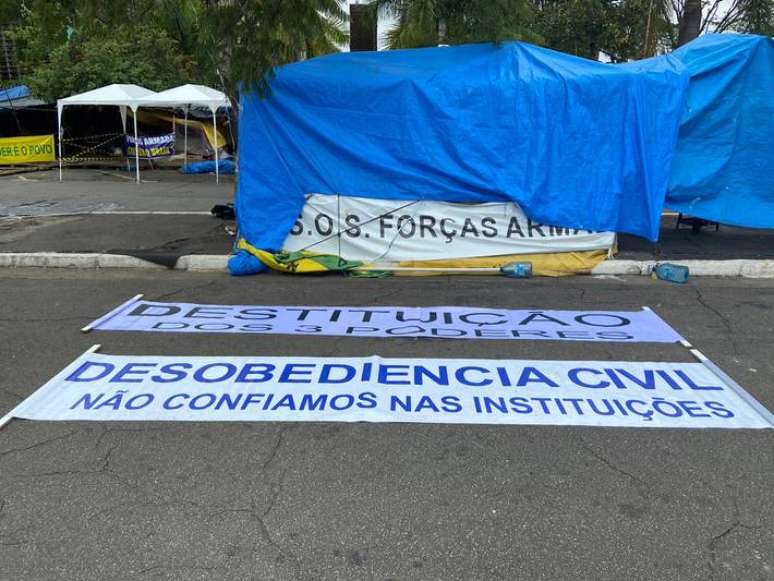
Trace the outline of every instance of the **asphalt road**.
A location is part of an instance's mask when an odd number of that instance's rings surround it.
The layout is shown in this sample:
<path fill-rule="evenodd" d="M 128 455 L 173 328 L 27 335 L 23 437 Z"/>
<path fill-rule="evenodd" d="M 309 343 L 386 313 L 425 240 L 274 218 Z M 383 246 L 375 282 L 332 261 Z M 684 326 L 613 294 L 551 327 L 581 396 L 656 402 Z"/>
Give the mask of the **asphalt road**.
<path fill-rule="evenodd" d="M 682 430 L 379 424 L 55 423 L 15 420 L 0 432 L 0 580 L 278 579 L 542 579 L 774 580 L 774 431 Z M 159 335 L 148 333 L 79 333 L 81 326 L 140 291 L 150 299 L 230 303 L 359 305 L 470 305 L 517 308 L 632 309 L 648 304 L 768 407 L 774 410 L 774 281 L 694 279 L 684 286 L 638 278 L 505 279 L 477 278 L 356 279 L 267 275 L 239 279 L 217 274 L 162 272 L 8 270 L 0 271 L 0 411 L 6 412 L 96 341 L 107 354 L 309 355 L 322 357 L 368 355 L 429 357 L 686 361 L 691 359 L 680 346 L 514 341 L 466 341 L 222 335 Z"/>
<path fill-rule="evenodd" d="M 0 176 L 0 252 L 102 252 L 135 256 L 167 265 L 174 264 L 178 257 L 189 254 L 228 254 L 233 246 L 233 223 L 215 218 L 208 214 L 214 205 L 232 202 L 234 195 L 234 176 L 223 176 L 221 184 L 216 184 L 212 175 L 182 175 L 172 169 L 144 171 L 142 184 L 133 183 L 133 174 L 118 169 L 67 169 L 63 183 L 58 180 L 58 171 L 51 170 Z M 721 226 L 718 232 L 709 227 L 696 234 L 686 227 L 675 229 L 675 216 L 664 215 L 659 242 L 655 243 L 630 235 L 619 235 L 617 258 L 634 260 L 737 259 L 774 259 L 774 231 Z M 108 214 L 88 215 L 95 212 Z"/>
<path fill-rule="evenodd" d="M 223 203 L 233 200 L 234 176 L 222 176 L 219 184 L 215 184 L 215 177 L 211 175 L 183 175 L 174 170 L 142 170 L 142 184 L 134 183 L 134 173 L 115 169 L 65 169 L 64 180 L 60 183 L 57 170 L 40 171 L 0 177 L 0 187 L 2 194 L 0 201 L 0 216 L 49 216 L 100 211 L 209 211 L 214 204 Z"/>

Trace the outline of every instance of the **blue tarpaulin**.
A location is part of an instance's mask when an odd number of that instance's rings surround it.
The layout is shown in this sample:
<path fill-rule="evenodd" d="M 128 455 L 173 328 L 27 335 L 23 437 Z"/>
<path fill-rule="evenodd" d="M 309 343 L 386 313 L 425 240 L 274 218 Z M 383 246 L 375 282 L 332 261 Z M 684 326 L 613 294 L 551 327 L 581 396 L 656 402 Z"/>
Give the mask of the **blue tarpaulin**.
<path fill-rule="evenodd" d="M 0 104 L 19 99 L 25 98 L 30 96 L 30 90 L 25 84 L 4 89 L 0 89 Z"/>
<path fill-rule="evenodd" d="M 439 200 L 457 202 L 516 201 L 534 221 L 566 227 L 627 232 L 656 240 L 688 80 L 681 63 L 669 56 L 625 65 L 603 64 L 523 43 L 511 42 L 424 49 L 336 54 L 280 67 L 272 81 L 270 97 L 243 94 L 240 124 L 240 168 L 236 207 L 241 234 L 253 247 L 278 250 L 304 204 L 304 194 L 319 193 L 401 200 Z"/>
<path fill-rule="evenodd" d="M 180 168 L 178 171 L 184 174 L 199 174 L 210 173 L 214 174 L 216 171 L 216 165 L 214 160 L 205 160 L 203 161 L 189 163 Z M 218 167 L 220 175 L 234 175 L 236 172 L 236 164 L 231 159 L 219 160 Z"/>
<path fill-rule="evenodd" d="M 673 53 L 686 67 L 690 80 L 686 109 L 680 130 L 666 205 L 675 210 L 706 219 L 733 225 L 774 229 L 774 40 L 761 36 L 726 34 L 704 35 Z"/>

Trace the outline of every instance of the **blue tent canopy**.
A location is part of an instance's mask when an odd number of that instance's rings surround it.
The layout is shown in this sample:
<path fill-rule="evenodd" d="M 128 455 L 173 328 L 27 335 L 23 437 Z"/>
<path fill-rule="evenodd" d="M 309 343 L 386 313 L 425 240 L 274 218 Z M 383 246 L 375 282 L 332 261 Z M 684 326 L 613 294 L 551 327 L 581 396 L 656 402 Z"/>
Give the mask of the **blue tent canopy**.
<path fill-rule="evenodd" d="M 251 244 L 262 249 L 279 249 L 302 207 L 307 192 L 403 200 L 439 200 L 459 202 L 515 201 L 536 221 L 566 227 L 627 232 L 656 240 L 687 83 L 682 64 L 669 56 L 621 66 L 601 63 L 514 41 L 496 46 L 492 44 L 378 52 L 341 53 L 280 67 L 271 83 L 272 93 L 265 100 L 254 94 L 242 95 L 240 126 L 240 171 L 236 204 L 241 235 Z"/>
<path fill-rule="evenodd" d="M 690 82 L 686 109 L 680 130 L 666 204 L 670 208 L 695 216 L 728 224 L 751 227 L 774 228 L 774 41 L 762 36 L 727 34 L 704 35 L 673 53 L 685 66 L 690 76 Z"/>

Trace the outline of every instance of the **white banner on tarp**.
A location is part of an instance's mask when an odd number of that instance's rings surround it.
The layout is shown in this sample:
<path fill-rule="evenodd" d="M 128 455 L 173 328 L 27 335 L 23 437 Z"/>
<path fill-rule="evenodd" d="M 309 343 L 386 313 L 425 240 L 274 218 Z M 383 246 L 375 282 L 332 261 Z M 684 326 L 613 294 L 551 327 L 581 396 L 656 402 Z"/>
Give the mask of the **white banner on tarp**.
<path fill-rule="evenodd" d="M 283 248 L 291 252 L 308 248 L 318 253 L 338 255 L 347 260 L 376 261 L 399 261 L 445 259 L 516 254 L 564 252 L 612 248 L 615 234 L 548 226 L 531 221 L 515 203 L 462 204 L 431 201 L 406 201 L 314 194 L 308 196 L 301 214 L 285 241 Z"/>
<path fill-rule="evenodd" d="M 89 325 L 89 329 L 121 331 L 189 332 L 376 337 L 418 337 L 460 339 L 511 339 L 574 340 L 610 342 L 678 342 L 683 338 L 649 308 L 638 311 L 594 311 L 512 310 L 475 307 L 366 307 L 213 305 L 146 301 L 135 297 Z"/>
<path fill-rule="evenodd" d="M 117 356 L 86 352 L 11 412 L 12 417 L 41 420 L 160 421 L 301 421 L 446 423 L 455 424 L 528 424 L 680 428 L 772 428 L 771 414 L 739 387 L 728 383 L 701 363 L 642 363 L 599 361 L 546 361 L 427 359 L 268 357 Z"/>

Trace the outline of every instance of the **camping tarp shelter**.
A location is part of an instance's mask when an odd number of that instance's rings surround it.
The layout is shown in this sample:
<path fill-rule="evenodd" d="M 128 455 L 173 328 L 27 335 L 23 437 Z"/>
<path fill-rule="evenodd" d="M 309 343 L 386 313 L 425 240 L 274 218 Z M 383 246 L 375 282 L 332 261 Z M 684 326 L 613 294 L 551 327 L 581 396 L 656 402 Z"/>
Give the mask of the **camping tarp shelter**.
<path fill-rule="evenodd" d="M 0 89 L 0 109 L 16 109 L 42 105 L 46 102 L 32 96 L 29 88 L 25 85 L 19 85 L 5 89 Z"/>
<path fill-rule="evenodd" d="M 4 89 L 0 89 L 0 104 L 4 101 L 10 101 L 25 98 L 30 96 L 30 92 L 29 88 L 25 84 L 16 86 Z"/>
<path fill-rule="evenodd" d="M 761 36 L 729 34 L 705 35 L 675 51 L 673 55 L 684 63 L 690 76 L 690 82 L 686 108 L 679 133 L 670 185 L 666 200 L 667 207 L 694 216 L 731 225 L 761 228 L 774 228 L 774 40 Z"/>
<path fill-rule="evenodd" d="M 570 228 L 631 233 L 656 240 L 688 78 L 681 63 L 669 56 L 625 65 L 603 64 L 520 42 L 373 52 L 340 53 L 279 67 L 271 82 L 270 96 L 242 93 L 239 134 L 240 166 L 236 203 L 240 232 L 247 243 L 262 250 L 280 250 L 309 193 L 401 200 L 433 200 L 449 202 L 516 202 L 532 220 Z"/>
<path fill-rule="evenodd" d="M 186 84 L 154 94 L 150 96 L 140 99 L 140 106 L 167 108 L 183 108 L 185 113 L 185 120 L 187 121 L 189 107 L 208 108 L 212 113 L 213 131 L 216 141 L 214 145 L 215 154 L 216 182 L 219 182 L 218 148 L 217 135 L 216 112 L 223 107 L 230 107 L 229 98 L 223 93 L 206 86 L 190 84 Z M 187 162 L 187 122 L 185 128 L 185 158 Z"/>
<path fill-rule="evenodd" d="M 62 178 L 62 114 L 65 106 L 116 106 L 120 107 L 124 132 L 126 128 L 126 118 L 127 108 L 136 113 L 141 98 L 150 96 L 156 93 L 138 85 L 128 84 L 112 84 L 103 87 L 62 99 L 57 100 L 59 147 L 59 172 L 60 182 Z M 139 162 L 139 148 L 136 147 L 136 181 L 140 183 Z M 133 114 L 135 142 L 137 140 L 137 115 Z"/>

